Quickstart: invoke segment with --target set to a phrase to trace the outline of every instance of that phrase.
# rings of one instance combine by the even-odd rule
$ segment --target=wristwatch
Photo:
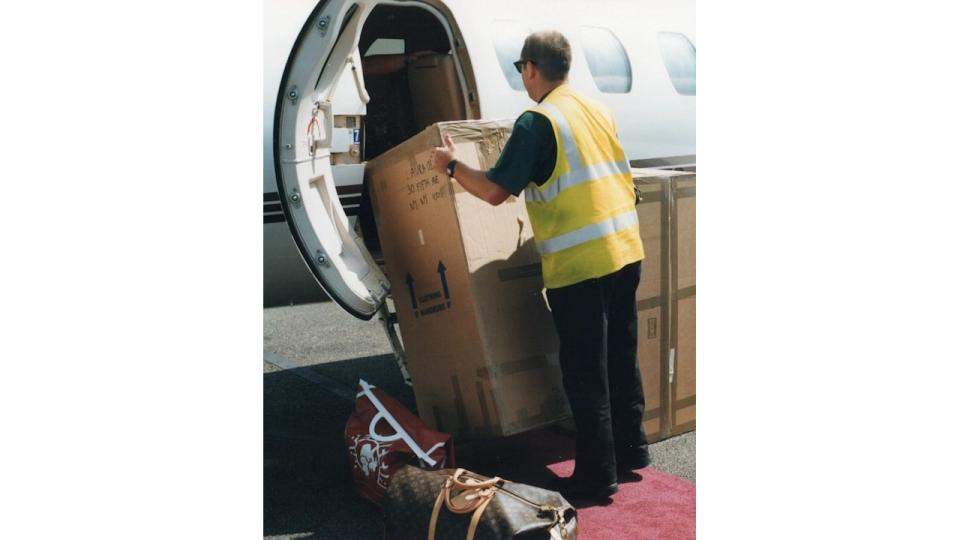
[[[446,172],[448,176],[453,177],[454,177],[454,173],[456,164],[458,163],[457,160],[451,160],[446,167]]]

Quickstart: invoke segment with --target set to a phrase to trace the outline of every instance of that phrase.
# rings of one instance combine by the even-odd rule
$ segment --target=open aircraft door
[[[349,313],[361,319],[370,319],[384,303],[390,288],[389,281],[372,258],[356,232],[351,228],[336,191],[335,168],[331,166],[331,150],[334,143],[333,94],[342,76],[353,79],[357,94],[364,104],[367,100],[358,51],[354,47],[365,11],[359,5],[339,0],[328,0],[315,6],[309,14],[292,47],[281,45],[289,54],[280,82],[272,122],[272,138],[269,128],[264,129],[272,147],[266,157],[271,158],[281,203],[293,237],[304,260],[326,293]]]

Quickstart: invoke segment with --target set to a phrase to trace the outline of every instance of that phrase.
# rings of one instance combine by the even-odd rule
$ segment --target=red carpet
[[[695,539],[695,485],[685,480],[647,466],[638,472],[635,479],[620,483],[620,489],[612,498],[612,502],[577,506],[579,525],[578,540],[671,539]],[[553,476],[569,476],[573,469],[574,442],[571,436],[556,429],[545,429],[497,440],[457,443],[457,465],[487,476],[499,475],[510,480],[544,487]]]

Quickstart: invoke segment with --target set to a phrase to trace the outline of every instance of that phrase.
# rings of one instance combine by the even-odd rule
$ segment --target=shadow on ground
[[[355,389],[359,377],[384,390],[408,407],[413,408],[413,391],[404,384],[392,355],[383,355],[268,373],[264,373],[264,536],[296,535],[300,538],[381,538],[383,532],[380,510],[355,494],[343,439],[344,427],[354,403],[342,397]],[[316,382],[317,375],[330,383],[324,386]]]
[[[345,424],[353,409],[353,401],[345,397],[355,393],[357,379],[362,378],[385,391],[411,410],[416,411],[413,390],[404,384],[392,355],[384,355],[264,373],[264,537],[294,535],[298,538],[382,538],[383,524],[380,509],[357,495],[354,488],[343,438]],[[551,428],[505,438],[478,441],[456,442],[457,465],[488,476],[498,475],[519,482],[543,486],[553,475],[545,464],[568,459],[573,455],[572,439],[562,429]]]
[[[412,389],[405,385],[392,355],[383,355],[264,373],[264,537],[376,539],[384,536],[381,510],[356,494],[343,438],[345,424],[353,409],[358,378],[362,378],[385,391],[411,410],[416,411]],[[475,441],[455,441],[456,465],[486,476],[499,476],[513,481],[544,487],[555,475],[546,465],[572,460],[575,446],[573,432],[554,426],[504,438]],[[638,476],[625,481],[642,481],[642,475]]]

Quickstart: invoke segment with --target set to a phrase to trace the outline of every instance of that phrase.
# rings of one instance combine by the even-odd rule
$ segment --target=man
[[[497,164],[485,173],[456,161],[455,149],[449,136],[433,153],[434,167],[456,179],[467,191],[495,206],[524,190],[526,205],[542,262],[544,284],[560,342],[560,359],[564,388],[571,406],[577,431],[575,473],[553,485],[570,500],[604,500],[618,490],[618,472],[625,473],[649,465],[648,443],[642,425],[644,398],[636,357],[637,339],[637,314],[635,300],[643,251],[635,208],[635,195],[628,163],[616,134],[615,122],[607,108],[571,90],[566,81],[571,59],[570,44],[561,33],[550,31],[528,35],[516,65],[528,95],[539,104],[520,115]]]

